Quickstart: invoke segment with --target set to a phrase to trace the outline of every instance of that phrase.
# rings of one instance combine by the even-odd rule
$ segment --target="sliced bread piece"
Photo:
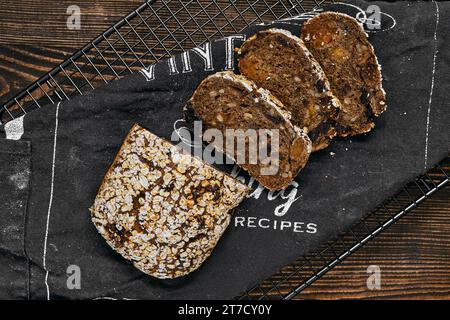
[[[219,151],[226,154],[258,181],[265,187],[271,190],[279,190],[287,187],[305,165],[311,152],[311,141],[303,131],[291,123],[289,114],[285,109],[282,103],[273,96],[267,90],[259,88],[251,81],[242,76],[229,72],[219,72],[203,80],[187,105],[187,111],[202,120],[204,130],[217,129],[223,134],[223,141],[211,141],[212,145]],[[238,139],[241,139],[244,149],[238,147]],[[250,132],[257,134],[246,134]],[[267,157],[263,157],[266,152]]]
[[[386,110],[386,102],[385,93],[382,87],[381,69],[378,63],[373,47],[369,42],[367,35],[357,20],[345,14],[329,12],[325,12],[314,17],[303,24],[301,31],[301,37],[305,44],[320,64],[328,78],[333,92],[341,102],[341,108],[337,120],[338,136],[358,135],[369,131],[375,126],[373,119]]]
[[[267,89],[283,103],[288,111],[292,114],[292,123],[307,130],[313,143],[313,151],[321,150],[329,145],[330,141],[336,134],[333,124],[333,120],[337,114],[339,107],[339,100],[335,98],[330,89],[329,83],[322,69],[299,38],[293,35],[289,31],[278,29],[269,29],[256,34],[244,42],[238,53],[239,65],[240,72],[259,86]]]
[[[129,133],[101,185],[94,203],[90,210],[93,223],[110,246],[141,271],[158,278],[174,278],[183,276],[197,269],[211,253],[230,222],[230,211],[242,201],[250,190],[246,185],[191,156],[180,152],[171,144],[135,124]]]

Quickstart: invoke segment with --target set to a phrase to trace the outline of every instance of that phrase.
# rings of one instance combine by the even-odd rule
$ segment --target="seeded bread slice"
[[[331,89],[341,102],[341,108],[337,120],[338,136],[358,135],[369,131],[375,126],[373,119],[378,116],[386,110],[386,102],[385,93],[382,87],[381,69],[378,63],[373,47],[368,41],[368,37],[360,24],[353,18],[347,15],[339,13],[325,12],[314,17],[303,24],[301,31],[302,40],[320,64],[330,82]]]
[[[205,79],[196,90],[193,96],[187,105],[187,112],[202,120],[203,129],[217,129],[222,133],[223,141],[212,139],[211,143],[215,148],[233,159],[253,177],[269,190],[279,190],[287,187],[305,165],[311,152],[311,141],[303,131],[291,123],[289,114],[285,109],[282,103],[273,96],[267,90],[259,88],[251,81],[242,76],[229,72],[219,72]],[[246,148],[238,148],[238,138],[242,143]],[[230,129],[235,131],[230,133]]]
[[[227,227],[231,218],[230,210],[237,206],[244,198],[250,189],[246,185],[191,156],[180,152],[171,144],[135,124],[129,133],[100,187],[94,203],[90,210],[93,223],[110,246],[141,271],[158,278],[174,278],[183,276],[197,269],[210,254]]]
[[[259,86],[267,89],[283,103],[292,116],[292,123],[308,131],[313,144],[313,151],[321,150],[329,145],[330,141],[336,134],[333,124],[333,120],[337,114],[340,106],[339,100],[335,98],[330,89],[329,83],[322,69],[299,38],[293,35],[289,31],[278,29],[272,29],[259,32],[244,42],[238,53],[239,65],[240,72]]]

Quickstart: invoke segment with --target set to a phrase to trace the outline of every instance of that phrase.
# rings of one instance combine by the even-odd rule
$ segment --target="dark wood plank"
[[[450,299],[450,185],[425,202],[364,247],[299,295],[296,299],[346,299],[353,298],[376,299]],[[367,287],[367,268],[371,265],[378,265],[381,270],[381,290],[370,291]]]
[[[98,35],[106,29],[113,23],[119,20],[126,14],[144,2],[140,0],[114,1],[116,0],[101,1],[83,0],[74,2],[69,0],[60,0],[56,2],[52,0],[43,0],[39,1],[27,0],[18,0],[14,1],[0,1],[0,11],[2,15],[0,19],[0,43],[5,44],[24,44],[40,46],[49,45],[71,45],[75,47],[79,47]],[[70,16],[66,13],[68,6],[77,5],[81,11],[81,30],[70,30],[67,26],[67,21]]]
[[[2,103],[15,95],[21,90],[33,82],[37,80],[43,75],[51,70],[74,52],[78,48],[73,46],[63,47],[45,47],[29,45],[20,45],[22,44],[12,45],[0,44],[0,102]]]
[[[447,187],[397,223],[381,236],[367,245],[301,294],[297,299],[388,298],[427,298],[450,298],[450,187]],[[4,101],[60,63],[83,45],[141,3],[141,0],[113,0],[99,1],[85,0],[77,2],[82,11],[82,29],[77,31],[67,30],[65,10],[73,1],[60,0],[56,6],[54,1],[46,0],[41,1],[19,0],[14,2],[10,1],[0,3],[0,62],[0,101]],[[366,285],[367,275],[366,270],[369,265],[379,265],[382,273],[381,291],[369,291]],[[175,22],[167,12],[161,11],[169,26]],[[309,8],[313,5],[306,0],[304,8]],[[207,24],[204,30],[213,30],[213,26]],[[295,277],[290,283],[296,285]],[[236,24],[243,23],[236,20]],[[161,35],[165,32],[162,28]]]
[[[52,0],[35,1],[31,0],[0,1],[0,11],[3,15],[0,19],[0,44],[28,44],[40,46],[57,45],[71,45],[79,47],[85,44],[143,3],[143,0],[130,0],[126,1],[114,0],[95,1],[91,0],[80,0],[75,3],[70,0],[61,0],[56,3]],[[262,19],[268,18],[275,13],[284,11],[288,8],[293,13],[311,9],[316,5],[314,1],[304,1],[294,9],[290,9],[288,1],[269,1],[257,3],[251,0],[252,7],[249,7],[249,1],[237,1],[230,4],[230,0],[199,0],[193,1],[183,0],[185,6],[181,7],[178,1],[156,1],[153,10],[147,10],[143,17],[152,21],[152,14],[157,12],[160,17],[159,21],[164,21],[166,25],[175,25],[177,20],[186,21],[194,16],[198,23],[191,22],[186,24],[184,29],[191,32],[197,30],[199,24],[203,28],[215,28],[214,23],[205,23],[212,18],[218,26],[224,18],[217,15],[220,9],[237,25],[252,21],[261,22],[255,19],[256,12]],[[67,7],[76,5],[80,8],[81,30],[70,30],[66,24],[70,15],[66,13]],[[201,8],[200,4],[208,9],[208,13]],[[162,33],[166,32],[165,28],[161,28]],[[178,32],[184,34],[183,28]],[[266,5],[270,4],[270,10]]]
[[[97,45],[106,57],[116,56],[110,45],[114,46],[121,55],[123,50],[129,51],[121,56],[125,62],[130,63],[147,51],[142,63],[148,64],[171,54],[192,48],[205,41],[205,37],[212,39],[221,37],[222,35],[235,33],[249,23],[256,22],[269,21],[287,16],[287,9],[292,15],[312,8],[316,3],[312,1],[303,1],[301,6],[292,7],[288,1],[261,1],[257,3],[244,1],[231,2],[227,0],[217,0],[213,2],[207,0],[183,1],[183,6],[177,1],[155,1],[155,4],[141,12],[140,16],[128,19],[126,24],[120,30],[120,35],[115,33]],[[64,0],[60,1],[56,7],[51,1],[34,2],[27,0],[19,0],[14,2],[0,3],[0,11],[7,13],[0,17],[0,44],[4,53],[0,57],[3,78],[13,73],[21,80],[29,79],[28,83],[32,82],[68,57],[75,51],[90,41],[125,15],[135,9],[142,1],[103,1],[99,3],[85,0],[78,4],[81,11],[81,30],[70,30],[66,25],[68,17],[65,10],[74,3]],[[5,102],[17,93],[17,89],[24,87],[16,81],[7,93],[0,88],[0,101]],[[5,88],[12,85],[0,80],[0,85]],[[87,76],[95,76],[94,70],[88,70]],[[30,92],[35,98],[39,98],[40,92]],[[100,59],[94,63],[99,63],[106,67],[105,62]],[[112,67],[124,67],[120,62]],[[123,41],[122,36],[127,38],[127,44]],[[136,68],[143,66],[135,63]],[[139,33],[140,37],[135,36],[135,32]]]

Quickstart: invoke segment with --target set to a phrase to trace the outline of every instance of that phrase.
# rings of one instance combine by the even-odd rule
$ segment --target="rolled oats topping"
[[[93,223],[110,246],[141,271],[158,278],[174,278],[183,276],[197,269],[210,254],[229,224],[231,216],[230,211],[242,201],[250,190],[246,185],[196,158],[183,153],[170,143],[156,136],[138,125],[134,125],[114,160],[101,185],[93,205],[90,209]]]

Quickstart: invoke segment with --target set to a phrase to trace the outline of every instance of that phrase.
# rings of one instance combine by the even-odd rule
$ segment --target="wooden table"
[[[419,298],[430,299],[439,298],[450,299],[450,187],[446,187],[393,226],[388,231],[368,244],[302,293],[297,299],[385,298],[398,299],[410,299]],[[55,6],[55,1],[49,0],[34,1],[30,0],[0,1],[0,90],[0,102],[4,102],[29,84],[36,80],[127,13],[143,2],[138,0],[106,0],[102,1],[84,0],[76,3],[81,9],[81,30],[69,30],[66,26],[67,8],[75,3],[71,0],[59,0]],[[372,291],[367,289],[367,269],[369,265],[378,265],[381,270],[381,290]]]

